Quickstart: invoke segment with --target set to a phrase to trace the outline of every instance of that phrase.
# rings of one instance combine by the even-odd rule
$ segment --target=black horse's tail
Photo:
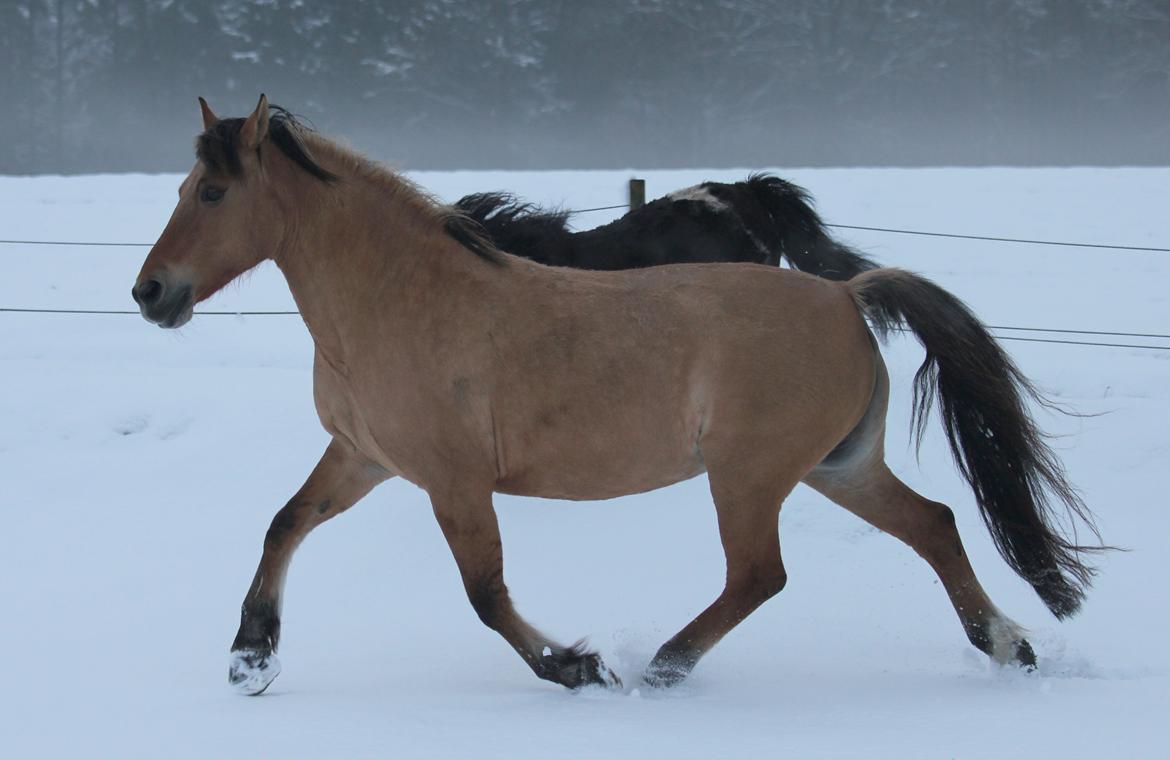
[[[767,174],[752,174],[745,182],[736,184],[745,188],[763,213],[762,218],[738,208],[753,234],[797,269],[826,279],[848,280],[865,271],[876,268],[877,264],[848,246],[834,240],[828,233],[823,222],[813,207],[811,197],[806,190],[776,176]]]
[[[560,252],[571,245],[572,234],[567,225],[569,213],[565,211],[547,210],[533,204],[523,202],[508,193],[492,192],[466,195],[453,205],[465,215],[480,224],[500,250],[547,264],[562,264]]]
[[[1048,405],[982,324],[959,299],[928,280],[903,270],[884,268],[863,273],[848,284],[858,304],[880,335],[904,327],[913,332],[926,349],[926,358],[914,380],[914,425],[920,440],[932,405],[937,398],[947,438],[958,468],[973,489],[981,514],[1002,556],[1019,575],[1029,582],[1054,615],[1061,619],[1078,611],[1094,572],[1083,560],[1083,553],[1104,548],[1080,546],[1075,539],[1075,523],[1080,520],[1100,539],[1090,512],[1066,478],[1063,468],[1024,405],[1028,397]],[[1054,503],[1063,504],[1074,531],[1072,541],[1055,528],[1058,516]]]

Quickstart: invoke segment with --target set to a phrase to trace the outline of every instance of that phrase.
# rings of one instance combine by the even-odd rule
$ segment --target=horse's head
[[[275,193],[270,191],[271,167],[261,161],[262,145],[269,136],[270,119],[267,98],[262,95],[254,112],[246,118],[218,119],[201,97],[204,130],[196,142],[197,163],[179,187],[179,201],[167,225],[145,261],[131,293],[145,319],[166,328],[180,327],[191,318],[194,304],[207,298],[238,276],[273,255],[281,239],[284,226],[283,213]]]

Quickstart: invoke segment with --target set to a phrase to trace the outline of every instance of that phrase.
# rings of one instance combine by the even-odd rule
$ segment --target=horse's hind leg
[[[232,647],[229,681],[240,694],[255,695],[262,693],[279,673],[280,665],[274,654],[279,643],[281,601],[286,574],[293,552],[309,532],[322,523],[346,510],[364,496],[376,485],[389,477],[389,473],[370,463],[347,444],[334,440],[297,494],[274,517],[265,537],[262,557],[250,588],[242,605],[240,626]]]
[[[937,574],[947,592],[971,643],[998,662],[1016,662],[1029,670],[1035,667],[1035,656],[1020,627],[999,611],[987,596],[973,571],[957,530],[953,513],[946,505],[926,499],[912,490],[891,473],[879,456],[871,458],[859,468],[844,473],[830,469],[816,469],[805,480],[809,485],[869,523],[906,543],[928,562]]]
[[[709,463],[709,479],[727,564],[725,588],[718,598],[689,624],[659,649],[649,666],[645,678],[648,684],[658,687],[673,686],[687,676],[702,656],[743,619],[783,588],[787,578],[781,557],[778,530],[779,510],[783,499],[795,484],[795,477],[787,483],[778,483],[776,478],[767,478],[765,482],[753,483],[743,467],[718,467]]]
[[[588,685],[616,686],[621,682],[604,664],[598,654],[586,651],[581,642],[570,647],[556,643],[527,623],[515,610],[504,582],[501,538],[489,488],[477,493],[430,494],[434,512],[459,568],[468,598],[481,621],[501,635],[525,661],[538,677],[574,689]]]

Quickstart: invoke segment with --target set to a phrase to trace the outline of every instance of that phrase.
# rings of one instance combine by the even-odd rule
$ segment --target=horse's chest
[[[482,397],[465,377],[447,381],[436,377],[426,384],[419,384],[389,368],[363,365],[352,367],[328,359],[318,352],[314,375],[314,394],[319,417],[326,430],[348,442],[370,459],[391,472],[424,487],[452,456],[458,458],[468,467],[490,461],[490,437],[481,434],[478,411]]]
[[[314,371],[314,398],[319,418],[324,428],[334,436],[345,440],[372,460],[396,474],[403,474],[390,452],[386,451],[376,432],[376,420],[385,413],[377,408],[360,392],[360,384],[356,383],[351,368],[342,363],[330,360],[319,351],[316,357]]]

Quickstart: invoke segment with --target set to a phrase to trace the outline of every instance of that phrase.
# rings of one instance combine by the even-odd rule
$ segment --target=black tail
[[[482,226],[498,249],[545,264],[566,265],[571,262],[569,252],[572,246],[572,234],[567,225],[569,213],[564,211],[549,211],[530,203],[524,203],[506,192],[468,194],[456,202],[455,207]]]
[[[802,188],[778,177],[767,174],[753,174],[743,183],[767,216],[767,225],[751,225],[755,234],[763,239],[766,245],[776,251],[795,268],[826,279],[849,280],[861,273],[878,267],[876,263],[849,247],[832,239],[814,208],[810,194]],[[743,214],[746,222],[750,215]]]
[[[1024,405],[1028,397],[1047,404],[976,317],[959,299],[926,279],[899,269],[878,269],[864,273],[848,284],[860,306],[882,336],[892,329],[909,328],[926,348],[926,358],[916,375],[914,385],[914,425],[920,440],[933,402],[937,400],[950,447],[960,471],[972,487],[983,518],[1002,556],[1019,575],[1029,582],[1054,615],[1061,619],[1078,611],[1095,571],[1082,560],[1083,553],[1104,548],[1079,545],[1075,539],[1076,521],[1083,522],[1099,540],[1091,513],[1067,480],[1063,468]],[[1055,503],[1063,504],[1073,528],[1073,541],[1058,533]]]

